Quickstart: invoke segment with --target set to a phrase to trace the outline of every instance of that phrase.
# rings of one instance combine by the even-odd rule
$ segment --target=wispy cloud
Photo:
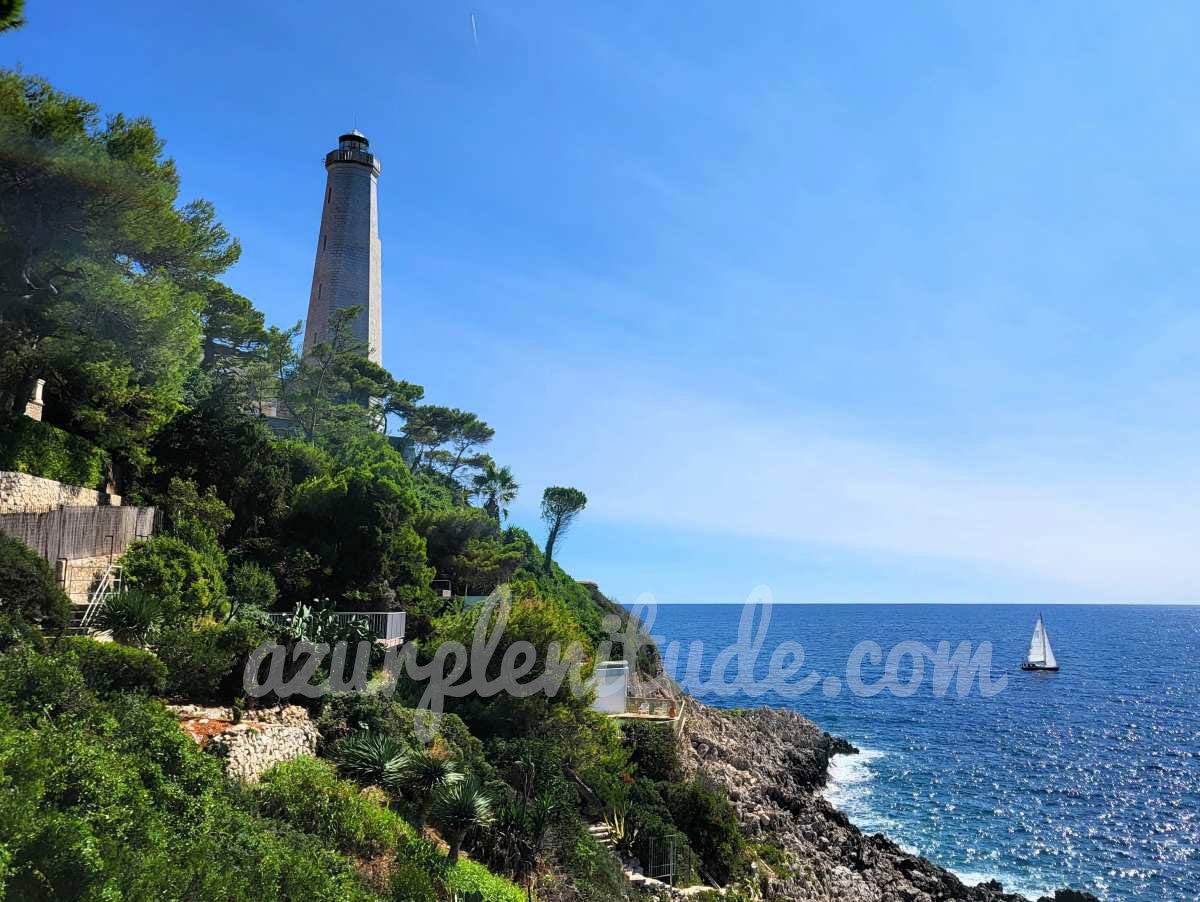
[[[688,529],[999,567],[1056,586],[1072,587],[1097,600],[1182,601],[1200,599],[1200,569],[1195,563],[1200,531],[1193,513],[1197,500],[1148,475],[1131,479],[1128,474],[1087,472],[1085,461],[1023,459],[1019,466],[1005,466],[1004,460],[949,460],[894,444],[834,434],[818,422],[785,421],[709,399],[645,391],[650,382],[609,383],[606,398],[579,401],[569,376],[552,379],[552,409],[569,411],[568,423],[556,423],[551,441],[531,425],[514,451],[524,472],[544,473],[588,488],[591,515],[632,524]]]

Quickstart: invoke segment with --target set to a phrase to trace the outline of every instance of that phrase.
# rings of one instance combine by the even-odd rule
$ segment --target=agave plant
[[[456,862],[464,838],[470,830],[489,826],[494,820],[492,796],[486,791],[478,777],[472,776],[442,786],[434,796],[431,811],[432,820],[449,844],[448,862],[451,866]]]
[[[165,619],[165,605],[157,596],[131,589],[126,592],[110,595],[96,613],[96,628],[111,633],[115,641],[128,645],[146,645]]]
[[[363,732],[347,738],[338,745],[335,755],[340,771],[360,782],[390,788],[396,785],[398,776],[409,753],[408,747],[398,739],[379,733]]]
[[[394,784],[408,793],[415,801],[415,826],[419,830],[426,824],[436,792],[440,789],[461,781],[463,776],[446,756],[427,749],[423,749],[406,756],[395,777]]]
[[[637,828],[629,819],[630,804],[627,800],[613,804],[610,810],[604,817],[604,822],[608,829],[616,847],[620,852],[628,854],[633,851],[637,836]]]

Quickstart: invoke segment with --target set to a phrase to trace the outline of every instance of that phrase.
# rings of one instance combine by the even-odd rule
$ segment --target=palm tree
[[[338,745],[335,756],[340,770],[357,781],[390,789],[395,787],[409,753],[408,747],[400,741],[384,734],[364,732],[347,738]]]
[[[465,835],[472,829],[489,826],[494,820],[493,808],[494,802],[491,796],[484,788],[478,777],[473,776],[442,787],[434,797],[431,814],[433,821],[449,845],[448,862],[451,866],[455,864]]]
[[[397,769],[393,782],[416,799],[415,825],[420,831],[428,818],[435,793],[440,789],[457,783],[462,780],[462,775],[447,757],[427,749],[423,749],[406,756]]]
[[[485,499],[483,507],[497,522],[508,516],[508,506],[517,496],[519,488],[508,466],[497,468],[493,462],[489,461],[483,470],[475,475],[472,481],[472,495]]]

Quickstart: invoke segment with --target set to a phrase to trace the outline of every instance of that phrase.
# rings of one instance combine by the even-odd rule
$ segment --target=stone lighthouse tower
[[[381,246],[378,231],[377,179],[380,173],[380,162],[369,150],[369,142],[363,134],[355,130],[339,137],[339,147],[325,156],[327,179],[304,338],[305,355],[316,344],[327,339],[330,315],[339,308],[362,306],[353,324],[353,337],[365,345],[370,361],[381,364]]]

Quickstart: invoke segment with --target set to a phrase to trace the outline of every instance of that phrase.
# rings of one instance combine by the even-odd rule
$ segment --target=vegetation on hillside
[[[163,699],[243,706],[244,662],[262,641],[362,639],[362,626],[333,620],[331,610],[405,610],[423,662],[443,640],[470,643],[481,618],[499,614],[463,601],[507,583],[513,603],[492,666],[520,641],[536,648],[535,678],[553,651],[577,647],[585,672],[608,633],[604,618],[628,619],[625,610],[563,572],[553,556],[588,499],[575,487],[549,487],[542,498],[546,545],[506,520],[519,489],[516,475],[486,454],[494,429],[472,412],[424,403],[424,389],[370,362],[337,316],[328,339],[301,358],[297,328],[270,327],[253,304],[218,281],[241,251],[206,201],[180,202],[176,166],[149,120],[112,115],[26,74],[0,71],[0,415],[18,418],[33,379],[46,379],[46,428],[7,432],[4,454],[58,479],[75,467],[91,482],[112,479],[129,501],[157,505],[165,514],[159,535],[135,544],[123,558],[129,591],[99,615],[116,644],[60,637],[69,609],[46,563],[15,541],[0,540],[0,893],[9,899],[449,899],[454,892],[517,900],[529,885],[540,899],[617,899],[629,892],[615,857],[590,839],[587,824],[620,817],[625,851],[645,856],[649,839],[677,833],[695,879],[735,880],[745,869],[746,851],[727,801],[711,786],[680,782],[670,729],[621,730],[566,686],[544,695],[451,699],[432,745],[421,743],[415,706],[424,688],[402,676],[393,696],[346,694],[303,700],[322,731],[318,757],[280,765],[255,788],[236,786],[179,728]],[[285,409],[288,419],[270,421],[259,413],[266,406]],[[654,672],[653,648],[639,653],[637,667]],[[295,612],[285,628],[265,616],[272,611]]]

